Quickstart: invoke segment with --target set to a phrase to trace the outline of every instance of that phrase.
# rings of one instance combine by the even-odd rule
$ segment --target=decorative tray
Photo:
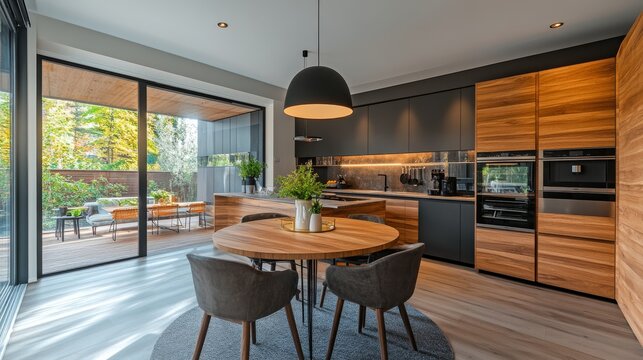
[[[311,231],[307,229],[303,230],[296,230],[294,225],[295,225],[295,218],[283,218],[281,221],[281,228],[287,231],[294,232],[307,233],[311,233],[326,232],[335,230],[335,219],[333,218],[326,219],[322,217],[322,224],[321,231]]]

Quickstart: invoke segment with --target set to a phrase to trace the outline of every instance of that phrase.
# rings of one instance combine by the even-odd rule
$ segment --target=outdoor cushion
[[[93,226],[95,226],[108,225],[112,223],[113,219],[112,220],[112,215],[108,213],[104,214],[95,214],[87,217],[86,219],[89,224]]]

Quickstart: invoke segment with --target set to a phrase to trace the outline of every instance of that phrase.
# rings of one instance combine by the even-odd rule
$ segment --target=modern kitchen
[[[643,2],[639,0],[444,1],[312,0],[238,1],[0,0],[0,360],[65,359],[504,359],[643,359]]]

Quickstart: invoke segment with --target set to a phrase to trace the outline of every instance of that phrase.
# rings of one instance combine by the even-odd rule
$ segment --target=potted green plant
[[[277,182],[279,187],[277,192],[280,197],[287,198],[295,198],[295,230],[308,230],[310,221],[310,209],[312,206],[312,199],[320,196],[325,187],[318,179],[318,175],[313,170],[311,163],[299,167],[285,177],[278,177]]]
[[[160,190],[155,190],[150,192],[150,196],[151,196],[155,199],[155,203],[160,204],[161,204],[165,203],[169,201],[172,195],[171,193],[165,190],[159,189]]]
[[[311,214],[309,227],[309,231],[314,232],[320,232],[322,229],[321,213],[323,206],[322,202],[318,197],[312,200],[310,211]]]
[[[251,156],[247,157],[237,162],[235,165],[238,170],[239,175],[243,181],[244,189],[244,193],[254,193],[256,183],[256,179],[261,175],[266,166],[266,164],[259,161]]]

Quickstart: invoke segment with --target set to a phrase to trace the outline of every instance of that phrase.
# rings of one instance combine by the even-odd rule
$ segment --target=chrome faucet
[[[385,174],[378,174],[378,176],[383,176],[384,178],[384,192],[386,192],[389,188],[389,186],[387,184],[387,175]]]

